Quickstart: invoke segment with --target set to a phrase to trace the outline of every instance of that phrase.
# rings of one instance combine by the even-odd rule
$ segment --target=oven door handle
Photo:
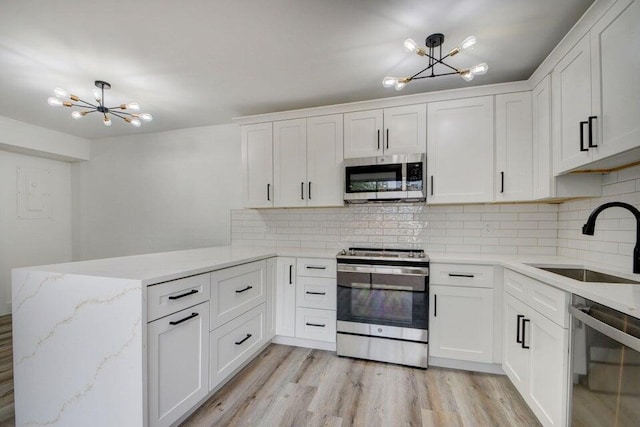
[[[358,289],[371,289],[372,285],[369,283],[350,282],[352,283],[341,284],[343,283],[338,283],[338,286],[341,287],[351,288]]]
[[[572,305],[568,307],[571,315],[585,324],[608,337],[640,353],[640,339],[628,334],[593,317],[583,311],[577,306]]]
[[[429,267],[416,267],[394,266],[377,266],[353,264],[338,264],[337,268],[337,272],[357,273],[384,274],[391,275],[416,276],[426,277],[429,276]]]

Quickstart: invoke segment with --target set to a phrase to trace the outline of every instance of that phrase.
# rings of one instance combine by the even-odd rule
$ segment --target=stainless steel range
[[[337,283],[338,287],[337,310],[337,355],[401,364],[424,368],[428,367],[428,313],[429,291],[429,259],[423,251],[407,250],[387,250],[360,248],[351,248],[337,254]]]

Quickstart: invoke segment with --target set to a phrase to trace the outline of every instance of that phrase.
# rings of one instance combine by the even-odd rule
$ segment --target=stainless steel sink
[[[608,274],[581,268],[561,267],[548,267],[533,265],[531,266],[556,274],[579,281],[586,282],[618,283],[627,284],[640,284],[640,282]]]

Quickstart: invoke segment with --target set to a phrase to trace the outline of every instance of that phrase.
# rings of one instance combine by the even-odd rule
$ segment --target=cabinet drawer
[[[265,305],[263,303],[210,333],[210,367],[209,390],[211,390],[222,381],[238,367],[258,351],[265,342]]]
[[[210,274],[207,273],[155,285],[149,286],[147,290],[147,314],[149,322],[206,301],[210,299]]]
[[[297,258],[297,272],[298,276],[323,277],[332,278],[336,278],[336,259],[308,258]]]
[[[432,263],[430,271],[430,283],[437,285],[446,285],[471,287],[490,288],[494,287],[494,266],[467,264],[452,264]]]
[[[211,301],[211,331],[261,303],[266,301],[266,261],[259,261],[211,272],[211,287],[213,297]]]
[[[506,292],[512,295],[557,324],[564,328],[568,328],[569,314],[568,315],[569,293],[568,293],[539,281],[511,270],[505,269],[504,276],[504,288]]]
[[[326,310],[306,308],[296,308],[296,337],[299,338],[331,342],[335,342],[336,338],[336,310]]]
[[[337,286],[336,279],[330,278],[302,277],[298,277],[296,287],[296,307],[324,309],[327,310],[336,310]]]

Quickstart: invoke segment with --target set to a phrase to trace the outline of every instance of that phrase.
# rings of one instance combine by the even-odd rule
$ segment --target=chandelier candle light
[[[462,69],[454,67],[444,62],[446,58],[454,56],[464,50],[470,49],[476,42],[476,38],[472,36],[467,37],[460,45],[452,49],[444,56],[442,54],[442,45],[444,41],[444,35],[440,33],[436,33],[428,36],[425,41],[428,51],[421,47],[412,39],[406,39],[404,43],[406,50],[428,58],[429,62],[427,67],[411,76],[405,77],[385,77],[382,82],[383,87],[393,87],[400,92],[410,81],[415,80],[457,74],[461,76],[467,82],[471,81],[475,75],[481,75],[486,73],[488,69],[488,65],[484,63],[476,65],[467,69]],[[436,74],[435,67],[438,63],[452,71]],[[436,58],[436,48],[439,48],[438,56]],[[432,73],[423,75],[422,74],[430,70]]]
[[[107,82],[98,80],[94,82],[97,89],[93,89],[93,94],[97,105],[85,101],[63,89],[57,87],[54,91],[55,97],[48,97],[48,104],[55,107],[61,106],[82,108],[85,110],[74,110],[71,114],[72,118],[78,120],[88,114],[96,112],[102,114],[104,126],[111,126],[111,115],[118,117],[135,127],[141,127],[142,121],[149,122],[153,120],[152,114],[146,113],[139,113],[140,107],[137,102],[131,102],[112,107],[106,107],[104,101],[104,91],[110,89],[111,85]]]

